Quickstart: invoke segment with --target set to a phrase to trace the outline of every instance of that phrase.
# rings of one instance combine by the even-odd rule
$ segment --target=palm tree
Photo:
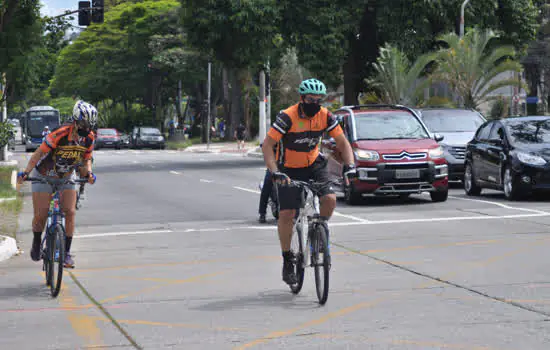
[[[489,95],[496,90],[503,87],[518,85],[517,79],[511,78],[494,81],[498,75],[507,72],[521,72],[521,66],[519,62],[512,60],[516,53],[512,46],[499,46],[489,51],[488,44],[492,39],[497,37],[494,32],[489,30],[481,31],[474,29],[461,38],[456,33],[450,33],[437,38],[448,46],[440,50],[437,59],[437,69],[432,76],[432,80],[446,82],[461,100],[463,105],[468,108],[476,108],[482,103],[492,99]]]
[[[376,63],[373,64],[375,74],[373,78],[366,80],[367,84],[378,89],[382,95],[381,98],[384,103],[399,104],[415,104],[416,100],[425,84],[418,84],[421,75],[426,67],[437,58],[437,53],[427,53],[417,58],[415,62],[411,64],[404,52],[389,44],[387,44],[380,49],[380,55]]]

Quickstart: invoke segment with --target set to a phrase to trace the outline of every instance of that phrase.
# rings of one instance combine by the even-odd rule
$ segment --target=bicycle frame
[[[320,204],[318,196],[307,186],[303,186],[305,193],[305,199],[303,205],[299,210],[299,214],[295,222],[293,231],[297,230],[298,227],[301,226],[302,236],[302,247],[304,247],[304,255],[302,263],[302,267],[305,268],[310,265],[310,252],[311,248],[310,243],[311,238],[310,235],[311,227],[319,222],[320,210]]]

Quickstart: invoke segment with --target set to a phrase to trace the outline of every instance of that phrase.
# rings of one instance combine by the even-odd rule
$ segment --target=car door
[[[476,135],[474,145],[471,150],[472,164],[473,171],[477,179],[488,181],[488,177],[487,166],[488,162],[487,155],[489,135],[494,123],[493,121],[490,121],[485,124],[481,126]]]
[[[490,132],[489,138],[487,144],[487,177],[489,182],[501,185],[502,180],[501,177],[501,172],[502,164],[505,158],[504,147],[505,143],[504,136],[504,132],[503,125],[499,122],[495,122]]]

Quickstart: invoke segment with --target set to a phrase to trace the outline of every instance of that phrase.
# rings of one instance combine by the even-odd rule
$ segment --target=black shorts
[[[329,176],[327,166],[327,160],[319,156],[316,161],[309,167],[305,168],[284,168],[280,170],[288,175],[292,179],[302,181],[308,181],[312,179],[317,182],[324,182],[329,180]],[[299,209],[302,201],[302,188],[294,186],[277,185],[277,192],[280,210],[291,209]],[[335,193],[331,186],[326,186],[319,195],[322,197],[326,195]]]

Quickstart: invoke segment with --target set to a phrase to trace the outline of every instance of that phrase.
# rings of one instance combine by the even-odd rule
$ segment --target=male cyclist
[[[47,135],[44,141],[31,157],[24,172],[19,172],[19,183],[23,182],[27,177],[46,178],[75,178],[75,168],[80,167],[79,171],[82,178],[88,178],[88,182],[93,184],[96,178],[92,171],[91,161],[94,144],[94,137],[91,131],[97,120],[97,111],[95,107],[83,101],[77,101],[73,109],[73,113],[70,124],[64,125]],[[53,192],[52,186],[39,182],[32,182],[34,216],[32,226],[34,236],[30,255],[33,261],[40,261],[40,254],[41,236],[48,216],[49,206]],[[60,206],[65,215],[66,243],[65,241],[66,255],[64,266],[74,268],[74,263],[70,251],[75,223],[75,206],[77,185],[66,184],[60,187]]]
[[[278,114],[263,143],[262,148],[266,165],[271,172],[273,180],[277,183],[277,187],[280,210],[278,224],[279,239],[282,251],[283,263],[282,277],[284,282],[290,285],[297,283],[290,248],[292,237],[295,213],[300,206],[301,191],[298,187],[283,186],[289,183],[289,179],[304,181],[312,180],[322,182],[329,180],[327,168],[327,160],[319,153],[319,144],[323,133],[327,132],[335,140],[337,149],[341,152],[345,163],[343,171],[348,178],[356,174],[352,149],[335,117],[325,108],[320,105],[326,94],[326,87],[320,80],[310,79],[301,82],[299,86],[300,102],[282,111]],[[325,225],[332,215],[336,205],[336,196],[331,187],[327,186],[320,194],[320,215]],[[282,144],[278,167],[273,151],[273,146],[280,140]]]

